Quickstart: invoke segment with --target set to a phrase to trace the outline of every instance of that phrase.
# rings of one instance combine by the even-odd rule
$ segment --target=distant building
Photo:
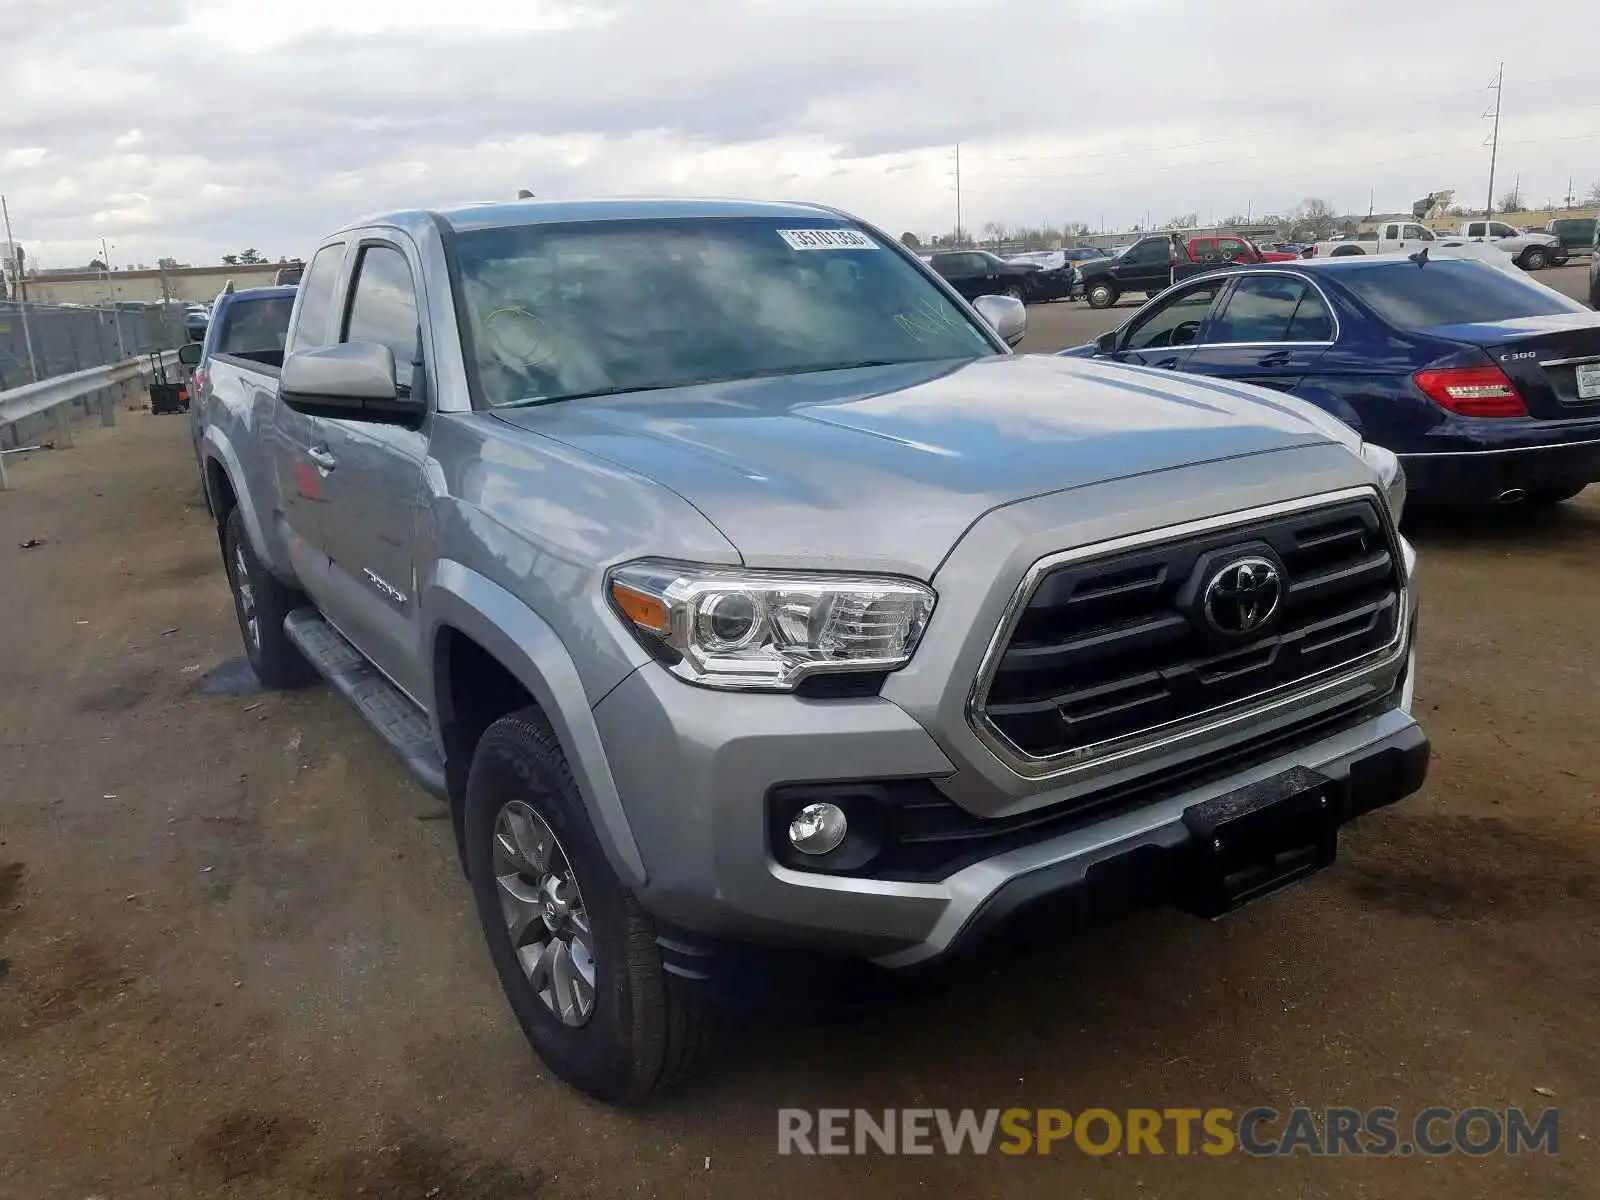
[[[109,300],[155,302],[167,300],[210,303],[231,279],[237,288],[271,286],[281,266],[276,263],[245,264],[104,271],[86,268],[41,271],[28,277],[28,300],[41,304],[103,304]]]

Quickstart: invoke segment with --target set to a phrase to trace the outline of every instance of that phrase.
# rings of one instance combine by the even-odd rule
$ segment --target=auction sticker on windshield
[[[820,228],[816,229],[780,229],[775,232],[794,250],[876,250],[878,246],[871,238],[858,230],[838,228]]]

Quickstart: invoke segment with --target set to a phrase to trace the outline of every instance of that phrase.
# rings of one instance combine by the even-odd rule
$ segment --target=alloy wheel
[[[506,930],[523,972],[549,1011],[569,1028],[587,1024],[594,1011],[596,988],[594,945],[587,909],[571,865],[553,830],[540,814],[522,800],[504,804],[495,820],[493,850],[495,879]]]

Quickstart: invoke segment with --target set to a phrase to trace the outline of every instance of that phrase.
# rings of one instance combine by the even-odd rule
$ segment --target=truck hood
[[[1197,463],[1329,442],[1336,435],[1301,403],[1268,391],[1081,359],[1006,355],[971,361],[906,364],[669,389],[496,412],[498,418],[631,470],[680,494],[721,530],[751,566],[875,569],[928,578],[961,535],[986,511],[1030,497]]]

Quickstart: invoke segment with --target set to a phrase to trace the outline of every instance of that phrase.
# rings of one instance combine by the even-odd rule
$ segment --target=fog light
[[[824,855],[836,849],[845,838],[848,824],[845,814],[841,808],[831,803],[813,803],[807,805],[798,812],[788,827],[788,839],[795,850],[808,855]]]

